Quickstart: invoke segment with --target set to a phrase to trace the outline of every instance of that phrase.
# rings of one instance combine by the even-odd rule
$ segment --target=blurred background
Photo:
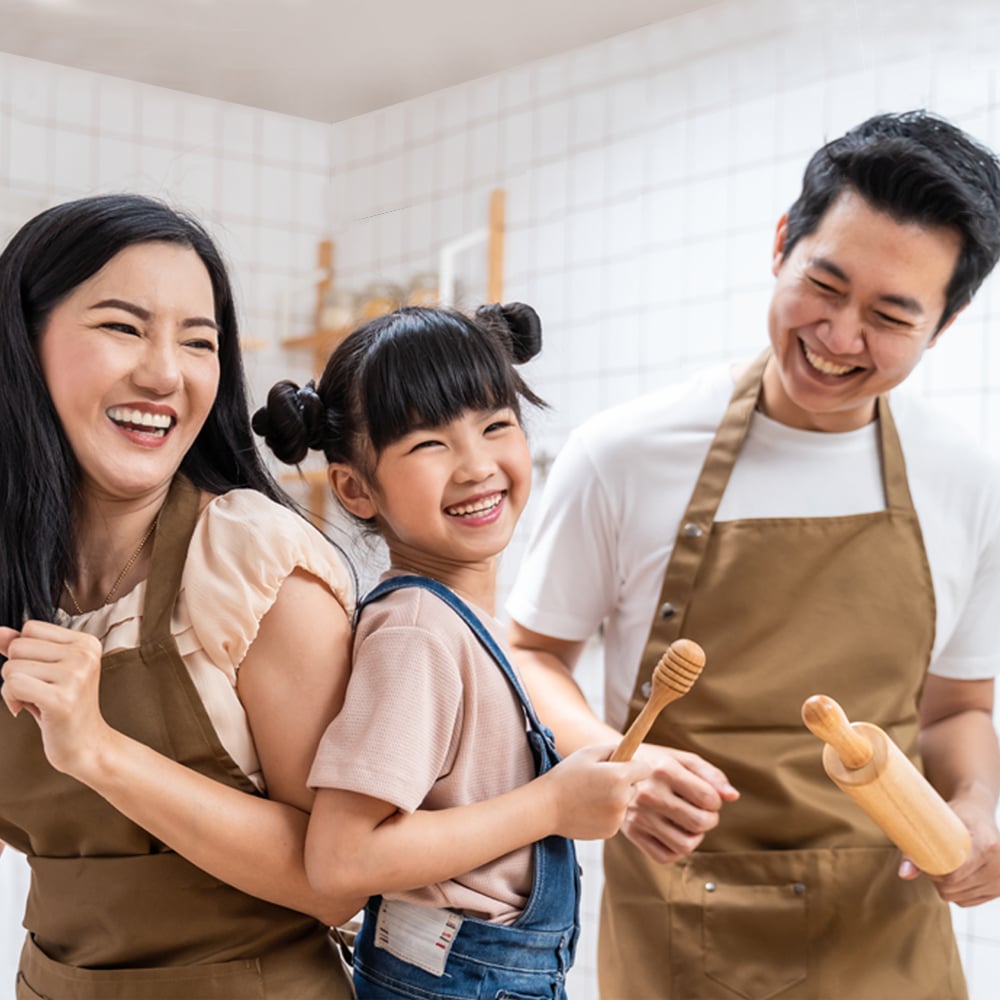
[[[804,163],[815,148],[876,111],[923,106],[943,114],[994,148],[1000,147],[999,11],[990,1],[854,0],[507,0],[501,5],[455,0],[368,3],[322,0],[0,0],[0,243],[22,220],[54,202],[96,192],[135,191],[159,197],[198,216],[217,237],[233,267],[252,390],[258,403],[277,378],[308,379],[352,322],[402,301],[477,303],[489,297],[531,302],[545,322],[545,350],[525,374],[553,409],[530,424],[538,490],[568,431],[591,413],[712,364],[751,356],[765,345],[773,226],[796,194]],[[995,276],[913,375],[906,390],[936,398],[990,450],[1000,455],[1000,346],[990,335],[1000,310]],[[1000,903],[954,914],[973,1000],[994,1000],[1000,975]],[[0,860],[0,997],[11,996],[26,881],[23,861],[7,852]],[[585,936],[569,990],[574,1000],[596,999],[593,953],[601,878],[599,849],[585,844]],[[321,516],[332,517],[312,468],[285,484]],[[511,583],[533,517],[531,504],[502,566],[504,592]],[[596,640],[581,670],[584,687],[599,701]],[[358,548],[366,578],[377,571],[379,552]]]

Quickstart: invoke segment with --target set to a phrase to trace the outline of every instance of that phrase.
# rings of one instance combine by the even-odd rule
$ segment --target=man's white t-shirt
[[[560,639],[584,640],[605,623],[605,700],[607,721],[621,728],[677,531],[710,444],[732,394],[735,369],[727,364],[704,372],[684,384],[668,387],[594,416],[572,434],[552,467],[531,539],[507,605],[510,616],[528,629]],[[1000,613],[1000,464],[974,445],[963,432],[919,398],[895,391],[889,400],[904,454],[911,495],[919,518],[934,585],[937,614],[935,643],[930,668],[934,674],[961,679],[989,678],[1000,672],[1000,647],[996,623]],[[717,521],[767,517],[828,517],[869,512],[885,508],[876,422],[849,433],[833,434],[791,429],[756,412],[717,513]]]

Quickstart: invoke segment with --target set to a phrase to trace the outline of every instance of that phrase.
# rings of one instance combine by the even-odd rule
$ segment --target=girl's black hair
[[[266,406],[255,413],[252,425],[280,460],[293,465],[301,462],[309,450],[322,450],[328,462],[344,462],[366,471],[371,449],[376,457],[386,447],[420,426],[441,426],[467,411],[509,407],[521,418],[521,400],[545,407],[513,367],[534,357],[541,348],[541,325],[535,309],[520,303],[480,307],[473,318],[452,310],[408,307],[371,321],[351,333],[332,354],[317,386],[281,381],[270,389]]]
[[[232,292],[225,265],[211,237],[197,222],[159,201],[136,195],[104,195],[64,203],[39,214],[17,231],[0,256],[0,545],[0,624],[19,628],[26,616],[51,621],[64,578],[74,567],[73,506],[79,479],[78,465],[51,400],[38,358],[38,341],[55,306],[124,249],[137,244],[164,242],[189,248],[197,254],[210,274],[219,336],[220,381],[215,402],[205,424],[180,467],[198,488],[217,494],[239,487],[253,488],[281,504],[292,505],[263,464],[254,444]]]

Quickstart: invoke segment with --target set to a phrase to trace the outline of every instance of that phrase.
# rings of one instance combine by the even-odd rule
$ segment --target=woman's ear
[[[361,520],[369,520],[376,515],[377,509],[369,488],[353,467],[343,463],[331,463],[328,468],[328,478],[333,492],[344,509]]]

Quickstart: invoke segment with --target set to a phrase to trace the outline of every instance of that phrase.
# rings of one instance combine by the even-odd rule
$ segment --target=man
[[[948,122],[924,112],[876,116],[819,150],[807,165],[801,194],[776,227],[768,351],[743,370],[721,368],[599,415],[574,433],[551,471],[535,533],[508,606],[512,645],[542,717],[555,729],[561,750],[610,739],[641,709],[654,665],[668,642],[682,635],[703,645],[708,661],[694,689],[662,715],[641,752],[655,762],[620,835],[607,845],[599,963],[603,998],[941,1000],[967,996],[945,900],[971,906],[1000,894],[1000,834],[994,821],[1000,784],[1000,755],[992,722],[993,682],[1000,660],[993,622],[1000,607],[1000,470],[917,399],[893,394],[969,301],[1000,255],[1000,168],[994,156]],[[835,697],[851,718],[880,724],[926,774],[972,833],[972,855],[955,873],[934,879],[917,871],[821,769],[821,743],[801,724],[801,703],[817,692]],[[570,674],[587,638],[604,622],[607,724],[590,710]]]

